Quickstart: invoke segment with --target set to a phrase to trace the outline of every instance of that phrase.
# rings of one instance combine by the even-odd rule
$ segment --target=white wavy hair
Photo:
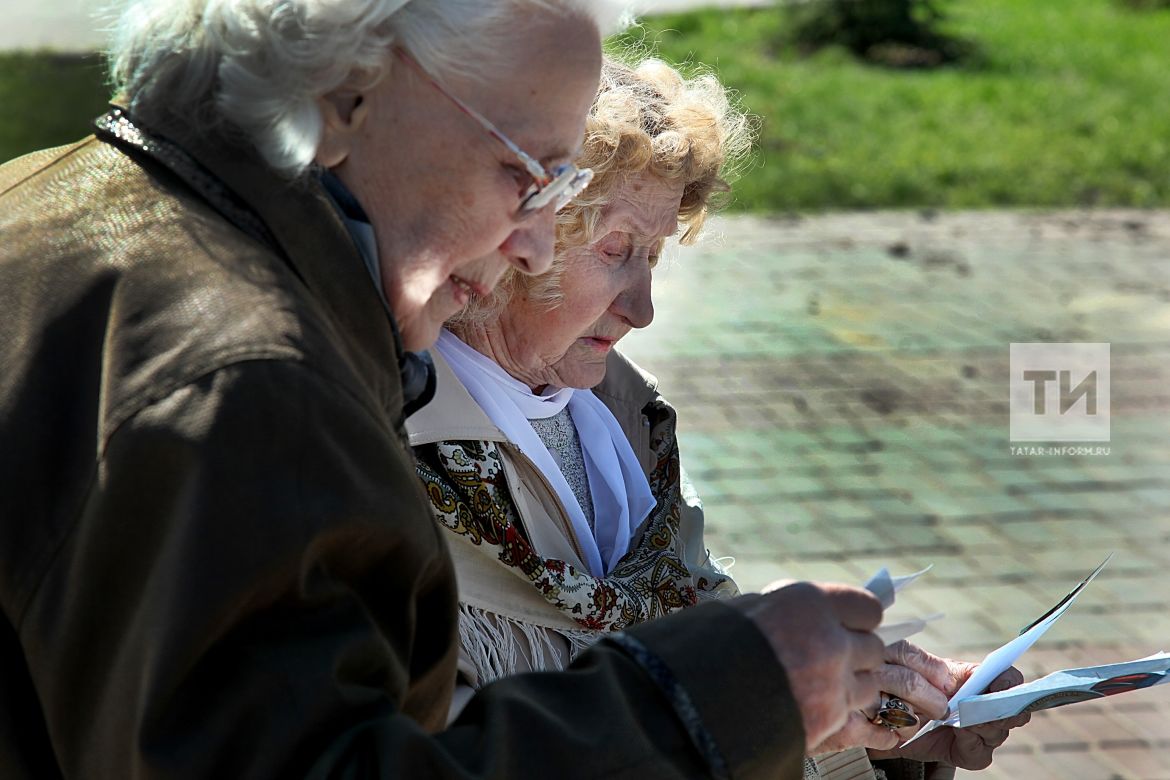
[[[130,110],[156,107],[204,127],[223,126],[245,135],[272,168],[295,178],[311,165],[322,137],[323,121],[315,99],[341,87],[370,87],[381,78],[392,46],[402,46],[436,77],[459,75],[488,80],[514,49],[518,26],[527,25],[525,16],[536,12],[570,14],[595,24],[602,36],[614,31],[627,16],[615,0],[297,0],[130,0],[119,16],[110,52],[111,78],[118,95],[130,101]]]

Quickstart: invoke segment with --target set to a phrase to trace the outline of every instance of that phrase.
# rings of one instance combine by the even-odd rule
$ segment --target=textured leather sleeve
[[[590,650],[568,673],[526,675],[495,683],[476,695],[453,726],[441,732],[455,676],[455,591],[449,556],[424,504],[408,456],[395,437],[339,384],[291,362],[257,361],[220,369],[157,400],[125,421],[108,440],[76,525],[57,552],[19,626],[63,773],[94,778],[203,778],[702,777],[710,772],[670,699],[630,653],[612,644]],[[686,691],[735,777],[798,777],[803,736],[781,669],[752,624],[727,606],[708,605],[630,632],[663,662]]]
[[[646,666],[687,728],[691,740],[706,757],[710,768],[724,770],[710,775],[737,778],[801,778],[803,774],[805,739],[802,722],[785,673],[766,638],[741,611],[715,600],[636,626],[627,632],[648,650],[653,660]],[[655,660],[666,668],[665,681],[654,672]],[[672,680],[678,683],[677,691],[670,685]]]

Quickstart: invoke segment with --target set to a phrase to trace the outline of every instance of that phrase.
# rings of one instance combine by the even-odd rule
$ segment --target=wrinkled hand
[[[879,686],[873,672],[882,664],[883,649],[881,640],[872,632],[881,623],[882,607],[873,595],[859,588],[845,585],[802,582],[777,582],[759,597],[739,599],[729,602],[754,621],[768,639],[786,673],[792,693],[798,704],[806,737],[806,748],[811,748],[842,727],[849,713],[876,700]]]
[[[884,663],[875,672],[881,692],[894,695],[908,703],[924,724],[926,720],[945,716],[949,697],[962,683],[974,668],[974,665],[951,662],[933,655],[906,641],[902,640],[885,648]],[[907,737],[871,722],[880,702],[876,697],[859,710],[851,712],[845,726],[815,748],[814,755],[834,752],[857,746],[886,750],[894,748]],[[901,730],[912,734],[917,728]]]
[[[991,765],[993,751],[1007,740],[1009,730],[1029,723],[1030,713],[1025,713],[1014,717],[966,728],[941,727],[904,748],[889,750],[870,750],[871,759],[904,758],[927,762],[938,762],[951,766],[969,770],[979,770]],[[944,660],[949,669],[954,683],[945,690],[948,698],[954,694],[975,668],[975,664]],[[1005,671],[989,685],[988,692],[997,692],[1023,683],[1023,674],[1013,667]],[[904,729],[898,732],[901,739],[908,739],[919,727]]]

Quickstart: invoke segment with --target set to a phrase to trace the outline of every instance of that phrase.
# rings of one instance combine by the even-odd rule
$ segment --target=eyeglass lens
[[[554,210],[559,211],[585,190],[594,175],[591,169],[578,169],[574,166],[566,164],[554,169],[552,181],[542,187],[534,185],[532,190],[526,195],[519,208],[519,216],[526,217],[544,208],[550,204],[554,204]]]

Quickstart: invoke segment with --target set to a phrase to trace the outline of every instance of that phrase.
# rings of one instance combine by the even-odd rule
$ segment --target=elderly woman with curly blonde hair
[[[702,514],[680,470],[673,409],[656,394],[655,381],[613,348],[631,330],[652,321],[651,275],[665,242],[682,228],[681,243],[694,242],[716,195],[729,190],[721,172],[744,154],[750,143],[747,120],[729,104],[721,84],[709,75],[688,82],[662,61],[647,60],[635,69],[611,60],[603,64],[601,87],[587,122],[583,149],[576,162],[594,169],[593,185],[557,217],[557,253],[552,272],[533,281],[507,274],[493,295],[480,298],[448,324],[433,352],[439,377],[435,402],[407,422],[434,512],[448,530],[460,582],[463,675],[471,688],[528,669],[562,668],[600,632],[615,631],[719,595],[736,595],[736,585],[702,547]]]
[[[667,239],[694,244],[708,216],[729,189],[727,178],[750,150],[750,124],[712,75],[688,79],[662,61],[650,58],[633,67],[607,57],[577,163],[594,171],[593,185],[557,216],[556,254],[551,272],[539,277],[508,273],[494,293],[478,297],[443,330],[433,354],[438,378],[434,402],[406,422],[422,481],[456,562],[460,601],[461,679],[451,716],[485,683],[521,672],[564,668],[579,652],[602,636],[705,601],[736,596],[739,588],[704,546],[702,508],[680,464],[675,411],[657,392],[657,381],[614,348],[628,332],[652,323],[652,274]],[[969,669],[902,643],[889,648],[880,676],[884,689],[908,700],[924,714],[943,715],[949,695]],[[854,746],[892,748],[900,737],[858,716],[813,752],[831,752]],[[864,749],[833,756],[826,777],[871,769]],[[974,762],[937,737],[918,759],[955,758],[960,765]],[[805,776],[817,777],[816,764],[808,762]]]

